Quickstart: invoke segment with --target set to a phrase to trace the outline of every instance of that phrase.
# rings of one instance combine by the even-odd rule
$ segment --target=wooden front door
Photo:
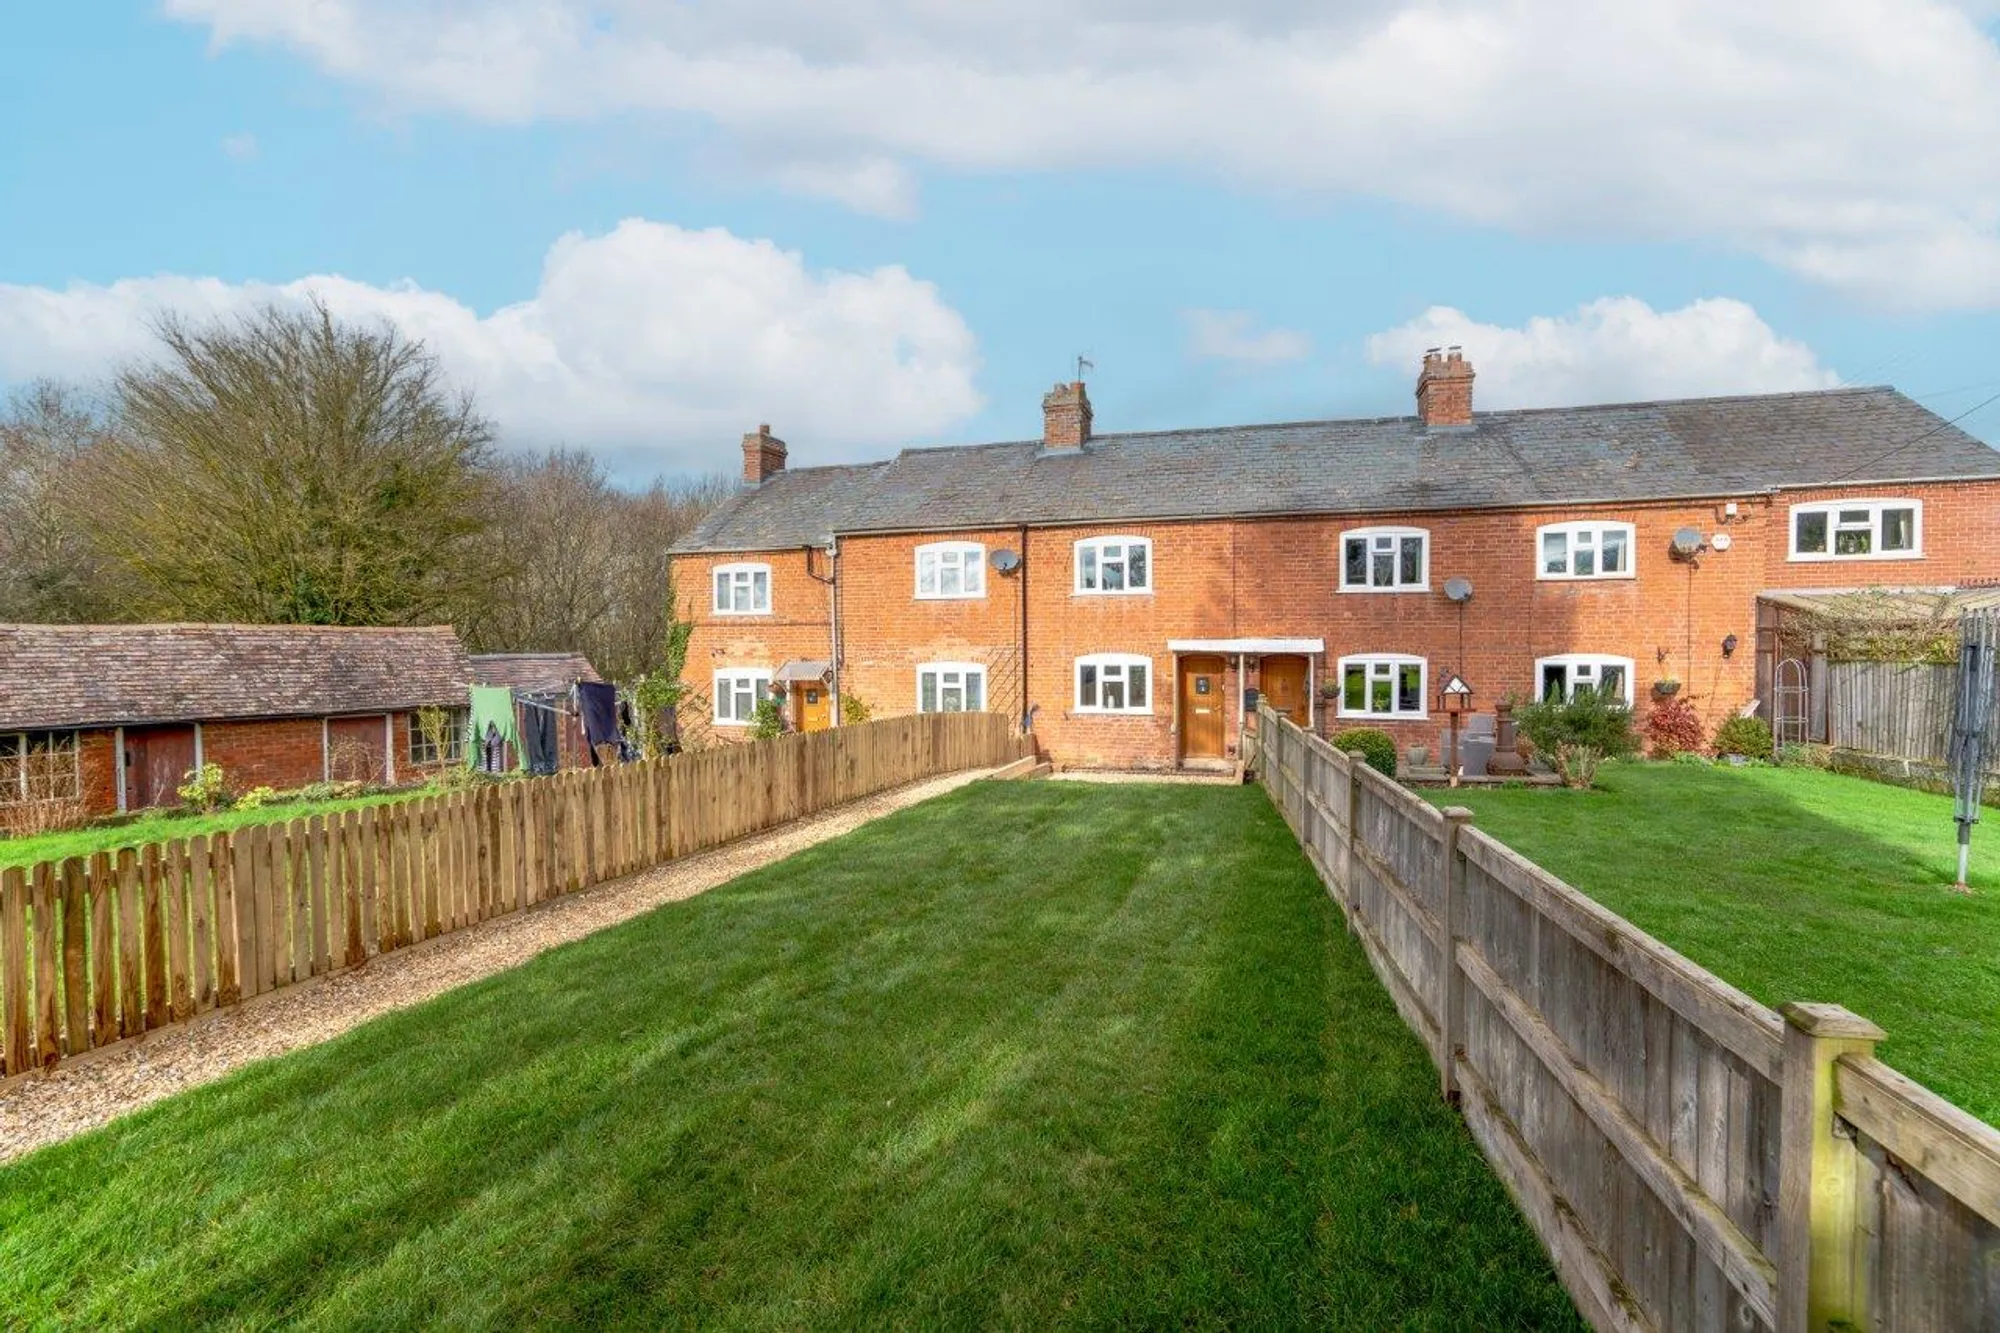
[[[1178,684],[1181,740],[1181,758],[1186,759],[1219,759],[1225,757],[1226,705],[1224,685],[1224,660],[1217,656],[1190,656],[1180,659]]]
[[[793,684],[794,712],[799,731],[810,732],[825,729],[831,725],[831,691],[821,682]]]
[[[179,800],[177,789],[185,782],[195,763],[195,738],[193,725],[127,728],[125,739],[127,808],[134,810],[173,804]]]
[[[1285,715],[1302,729],[1310,726],[1310,701],[1308,695],[1308,675],[1306,658],[1300,656],[1263,656],[1260,668],[1261,697],[1276,711]]]

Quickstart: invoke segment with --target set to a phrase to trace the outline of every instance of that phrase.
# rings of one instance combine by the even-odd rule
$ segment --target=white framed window
[[[1406,527],[1383,527],[1352,530],[1341,533],[1341,592],[1425,591],[1428,587],[1429,534],[1425,529]]]
[[[414,766],[463,763],[465,756],[465,743],[470,721],[469,708],[448,708],[439,710],[443,715],[442,736],[427,736],[418,714],[412,713],[409,718],[409,761]]]
[[[77,799],[82,795],[80,747],[77,731],[45,731],[0,733],[0,806],[30,802]]]
[[[1074,591],[1080,595],[1106,595],[1148,593],[1152,592],[1152,540],[1145,537],[1108,536],[1078,540],[1074,546]]]
[[[1893,559],[1921,558],[1922,550],[1922,502],[1908,499],[1875,499],[1852,501],[1820,502],[1791,506],[1789,559],[1796,561]]]
[[[1359,718],[1424,718],[1427,714],[1427,661],[1422,657],[1400,654],[1375,654],[1344,657],[1337,662],[1341,686],[1339,716]]]
[[[771,568],[768,564],[743,562],[719,565],[713,571],[713,611],[719,615],[754,615],[771,613]]]
[[[918,693],[917,710],[923,713],[946,712],[980,712],[985,708],[987,668],[980,664],[937,662],[920,665],[917,672]]]
[[[1613,694],[1629,707],[1633,702],[1634,663],[1632,659],[1598,654],[1568,654],[1538,659],[1535,666],[1538,697],[1544,700],[1567,701],[1585,688]]]
[[[1635,528],[1632,523],[1587,521],[1546,524],[1537,529],[1537,578],[1547,580],[1628,579],[1634,577]]]
[[[733,668],[714,672],[713,713],[715,724],[723,726],[747,726],[754,722],[757,704],[771,695],[772,672],[763,669]]]
[[[981,598],[985,596],[985,548],[982,544],[966,542],[941,542],[916,547],[916,598],[923,599]]]
[[[1152,660],[1142,655],[1105,653],[1078,657],[1075,662],[1075,711],[1081,713],[1145,714],[1152,713]]]

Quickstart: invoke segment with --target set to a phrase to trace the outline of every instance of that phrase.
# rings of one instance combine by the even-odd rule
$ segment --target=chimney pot
[[[1472,365],[1465,358],[1461,347],[1453,344],[1444,355],[1434,348],[1426,351],[1416,388],[1418,414],[1426,428],[1470,427],[1473,423],[1473,383],[1475,375]]]
[[[1043,399],[1044,417],[1044,448],[1053,451],[1078,451],[1092,435],[1092,410],[1084,383],[1080,380],[1067,383],[1058,382]]]
[[[785,469],[788,450],[784,442],[771,435],[769,423],[759,425],[757,431],[745,434],[742,439],[743,459],[743,487],[755,489]]]

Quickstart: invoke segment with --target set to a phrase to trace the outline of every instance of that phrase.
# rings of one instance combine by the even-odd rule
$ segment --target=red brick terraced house
[[[430,705],[463,712],[473,671],[454,629],[172,624],[80,626],[2,624],[0,628],[0,822],[8,806],[30,798],[81,798],[89,814],[101,814],[175,803],[186,772],[206,763],[219,764],[234,792],[264,785],[284,791],[331,778],[397,783],[464,756],[457,737],[438,754],[412,722],[413,711]]]
[[[694,625],[686,676],[712,697],[717,735],[740,736],[761,692],[776,692],[793,726],[838,724],[838,697],[854,696],[877,716],[956,707],[1001,710],[1029,721],[1044,754],[1065,767],[1225,766],[1237,756],[1252,692],[1319,732],[1380,725],[1406,745],[1437,745],[1444,724],[1438,690],[1454,672],[1472,685],[1475,706],[1590,686],[1616,689],[1643,712],[1659,682],[1674,681],[1711,723],[1769,700],[1768,659],[1756,640],[1760,593],[1866,587],[1951,588],[2000,579],[2000,454],[1890,387],[1474,413],[1472,365],[1455,349],[1425,357],[1413,416],[1097,435],[1083,384],[1061,384],[1045,397],[1041,440],[906,450],[884,463],[787,470],[785,445],[763,427],[743,439],[743,487],[676,549],[676,585]]]

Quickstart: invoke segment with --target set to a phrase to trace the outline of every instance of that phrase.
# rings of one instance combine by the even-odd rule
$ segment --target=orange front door
[[[793,686],[795,710],[799,730],[809,732],[825,729],[831,724],[830,692],[823,683],[800,683]]]
[[[1276,711],[1285,715],[1298,726],[1305,728],[1310,726],[1310,703],[1307,692],[1307,662],[1303,656],[1266,656],[1261,659],[1260,674],[1261,697]]]
[[[1211,656],[1191,656],[1180,659],[1178,684],[1182,759],[1219,759],[1224,757],[1226,705],[1223,658]]]

